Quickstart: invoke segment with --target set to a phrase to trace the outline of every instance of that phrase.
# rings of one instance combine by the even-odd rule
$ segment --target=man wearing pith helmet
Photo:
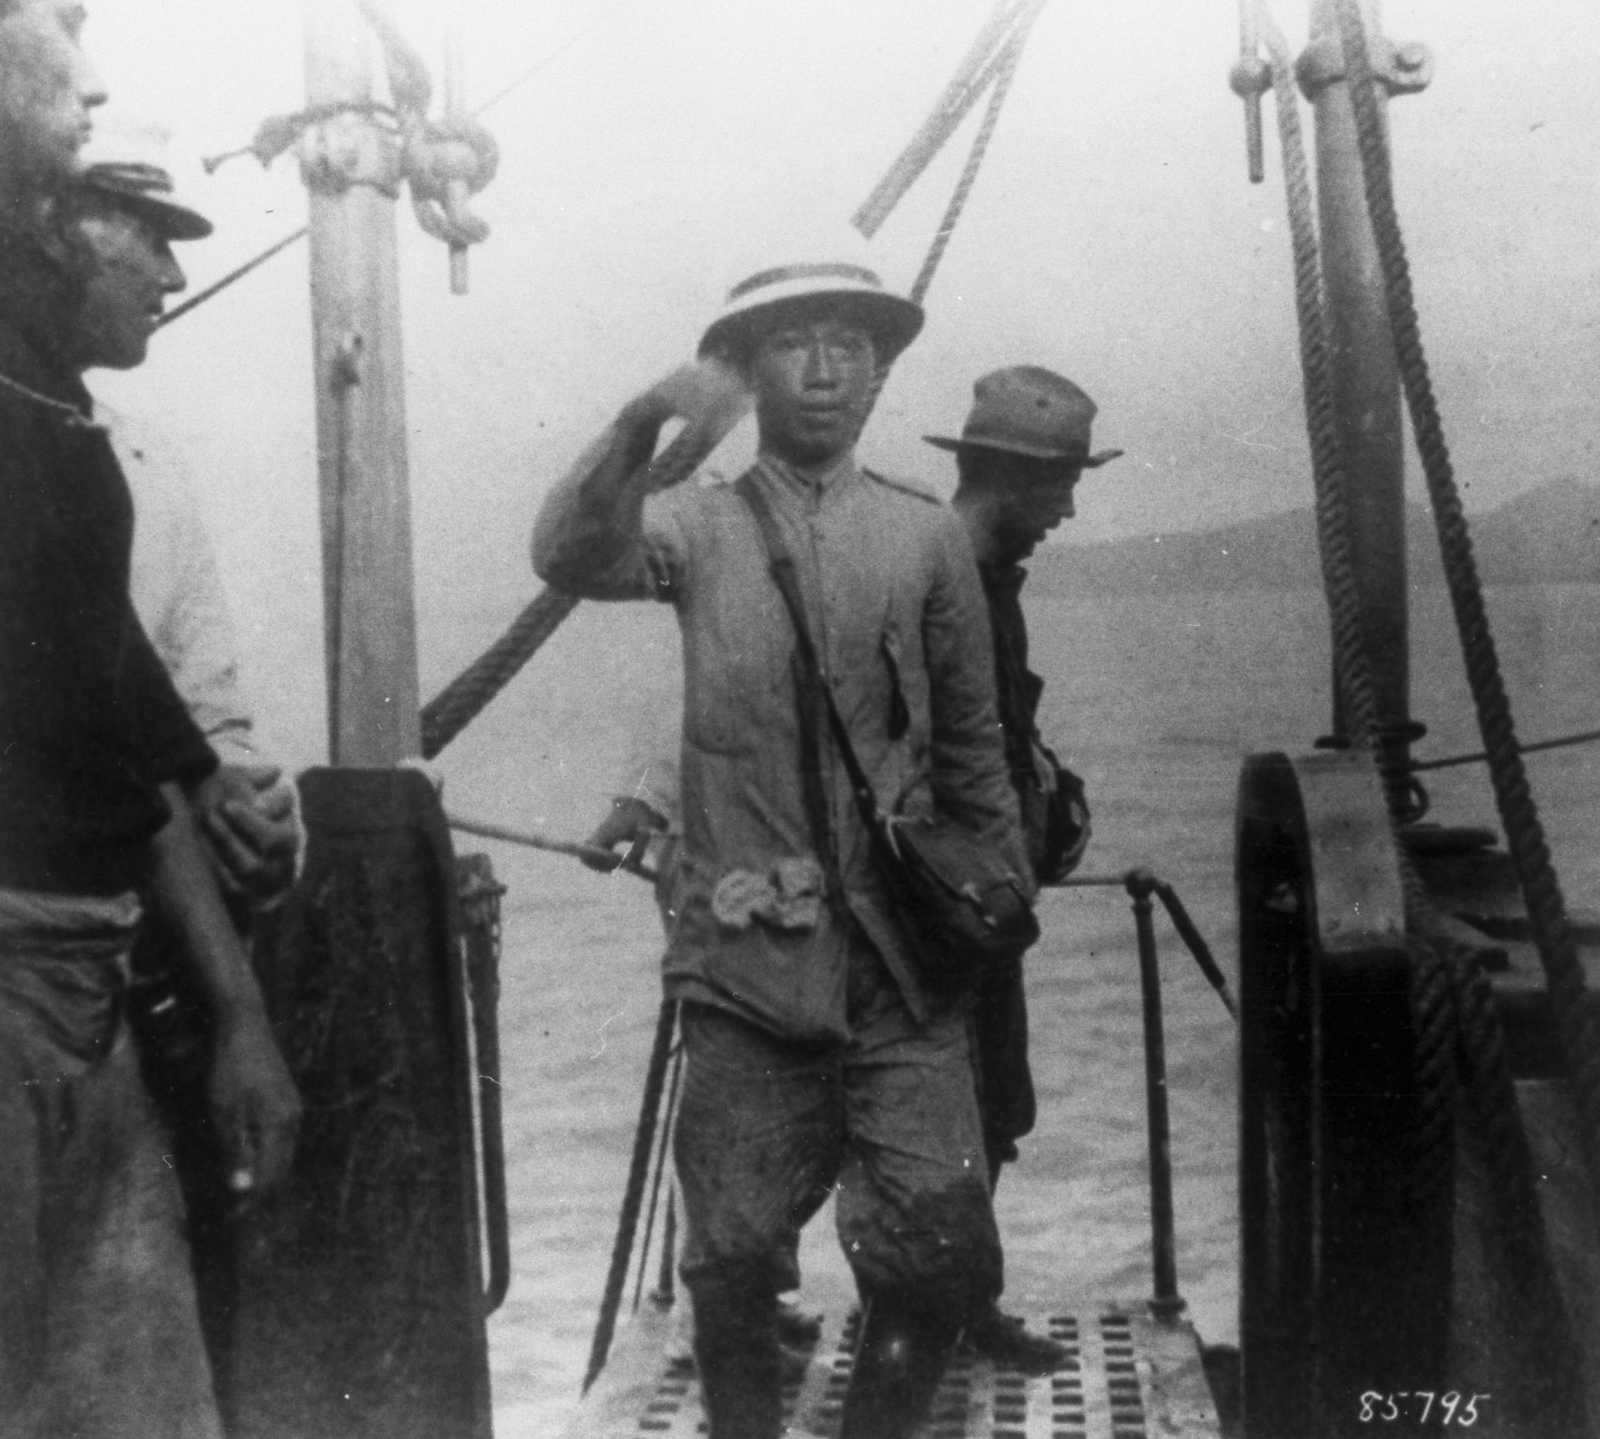
[[[1028,668],[1028,636],[1021,603],[1024,563],[1049,531],[1074,514],[1074,490],[1082,474],[1120,455],[1121,450],[1090,451],[1090,430],[1097,407],[1078,386],[1047,368],[1016,365],[986,374],[974,385],[974,399],[960,437],[925,436],[930,445],[955,453],[960,480],[952,504],[966,528],[980,570],[994,643],[997,702],[1011,782],[1017,796],[1034,875],[1041,885],[1063,880],[1080,858],[1088,837],[1088,815],[1081,785],[1044,742],[1036,720],[1044,682]],[[973,1039],[990,1186],[997,1184],[1002,1165],[1017,1158],[1017,1140],[1034,1128],[1035,1099],[1028,1057],[1027,1017],[1020,962],[986,967],[975,998]],[[1066,1350],[994,1308],[969,1324],[967,1342],[989,1358],[1035,1372],[1050,1370],[1066,1358]]]
[[[862,264],[827,261],[769,265],[738,284],[700,342],[700,359],[634,398],[543,507],[532,538],[535,570],[554,587],[593,598],[657,598],[675,606],[683,638],[685,703],[681,772],[684,831],[664,978],[667,996],[679,1000],[687,1069],[675,1151],[689,1224],[681,1270],[694,1298],[697,1355],[712,1439],[775,1439],[781,1430],[775,1298],[791,1267],[798,1226],[835,1187],[839,1235],[866,1307],[862,1339],[841,1422],[844,1439],[910,1435],[923,1417],[961,1325],[1000,1291],[1000,1261],[972,1080],[967,995],[925,983],[913,947],[896,922],[821,696],[797,668],[797,632],[775,581],[751,491],[791,563],[820,672],[881,804],[910,813],[941,810],[967,824],[1028,872],[994,706],[992,648],[972,550],[953,513],[918,490],[881,478],[857,464],[854,449],[883,371],[917,335],[923,315]],[[679,418],[709,444],[753,401],[759,458],[737,485],[683,485],[646,505],[646,468],[664,423]]]

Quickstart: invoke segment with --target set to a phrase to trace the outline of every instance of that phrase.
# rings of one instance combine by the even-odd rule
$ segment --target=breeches
[[[791,1044],[714,1007],[685,1003],[681,1029],[688,1063],[674,1149],[688,1222],[681,1272],[690,1288],[734,1275],[759,1275],[776,1290],[791,1286],[799,1229],[834,1190],[839,1238],[863,1294],[888,1291],[916,1294],[955,1313],[972,1312],[1001,1291],[1001,1262],[976,1105],[965,1014],[956,1010],[917,1027],[896,996],[869,1009],[846,1045],[824,1050]]]

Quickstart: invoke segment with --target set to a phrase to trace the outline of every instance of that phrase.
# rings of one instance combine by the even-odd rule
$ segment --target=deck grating
[[[1030,1377],[960,1352],[948,1368],[923,1431],[924,1439],[1151,1439],[1175,1431],[1151,1408],[1173,1385],[1172,1375],[1156,1372],[1172,1356],[1193,1347],[1193,1334],[1184,1329],[1161,1336],[1139,1306],[1105,1307],[1084,1312],[1027,1316],[1031,1328],[1047,1333],[1068,1349],[1068,1360],[1050,1376]],[[590,1417],[596,1426],[583,1432],[611,1439],[695,1439],[706,1432],[693,1365],[682,1360],[667,1364],[652,1387],[646,1379],[616,1394]],[[852,1310],[842,1321],[826,1322],[806,1373],[783,1390],[783,1413],[791,1432],[821,1439],[837,1439],[842,1403],[849,1381],[860,1317]],[[1191,1393],[1192,1384],[1182,1396],[1188,1414],[1209,1410],[1209,1396]],[[1215,1419],[1205,1414],[1206,1423],[1182,1432],[1216,1435]]]

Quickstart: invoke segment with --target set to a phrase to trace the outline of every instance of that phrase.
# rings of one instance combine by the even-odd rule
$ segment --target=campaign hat
[[[924,435],[925,441],[946,451],[991,450],[1044,460],[1067,462],[1086,469],[1098,467],[1125,453],[1119,449],[1090,452],[1090,432],[1098,408],[1082,388],[1042,366],[1023,365],[1003,368],[984,375],[974,384],[974,401],[959,437]]]

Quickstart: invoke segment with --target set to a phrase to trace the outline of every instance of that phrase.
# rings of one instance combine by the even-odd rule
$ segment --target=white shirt
[[[130,587],[133,603],[153,645],[195,721],[225,764],[261,764],[254,742],[252,710],[242,684],[238,659],[240,648],[210,538],[203,523],[195,489],[181,455],[170,444],[137,422],[100,406],[98,417],[105,425],[132,492],[135,510]]]

